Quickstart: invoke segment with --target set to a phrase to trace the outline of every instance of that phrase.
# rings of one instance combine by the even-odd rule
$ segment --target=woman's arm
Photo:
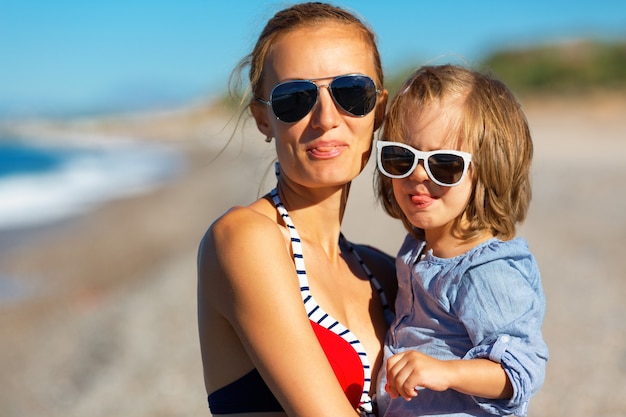
[[[224,358],[211,357],[211,345],[219,344],[204,326],[222,318],[231,327],[239,341],[228,340],[235,352],[239,351],[244,363],[251,359],[250,368],[256,367],[289,416],[317,416],[329,414],[336,416],[354,416],[356,412],[346,398],[314,334],[303,306],[293,262],[287,249],[284,236],[274,222],[266,216],[248,208],[239,208],[231,211],[215,223],[203,240],[199,256],[199,320],[201,343],[208,346],[202,350],[206,368]],[[206,369],[204,374],[211,373],[211,369]]]

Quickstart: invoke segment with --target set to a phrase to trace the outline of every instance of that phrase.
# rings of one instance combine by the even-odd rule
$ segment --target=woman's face
[[[470,169],[461,182],[457,185],[452,187],[442,186],[431,181],[421,160],[413,173],[405,178],[392,180],[394,194],[399,206],[413,225],[424,230],[429,243],[449,231],[453,221],[462,214],[468,203],[472,190],[472,170],[470,164]],[[451,150],[458,150],[457,132],[462,110],[459,100],[448,102],[435,102],[422,109],[417,117],[412,116],[410,111],[405,120],[406,131],[403,142],[420,151],[431,151],[444,149]]]
[[[306,187],[314,188],[343,185],[355,178],[365,166],[370,154],[375,121],[376,109],[362,117],[354,116],[336,106],[328,88],[320,87],[317,102],[311,111],[300,120],[293,123],[286,123],[277,119],[270,106],[255,102],[251,107],[259,129],[264,135],[274,137],[282,174],[286,179]],[[358,73],[367,75],[373,79],[379,88],[373,57],[369,46],[352,27],[336,24],[327,24],[314,28],[301,28],[283,35],[270,49],[264,63],[263,99],[268,101],[271,90],[276,84],[290,80],[315,79],[318,86],[326,85],[339,75]],[[386,92],[378,96],[377,107],[385,108]]]

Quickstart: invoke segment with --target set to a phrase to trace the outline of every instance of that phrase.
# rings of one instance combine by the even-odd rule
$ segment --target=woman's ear
[[[375,118],[374,131],[376,131],[382,124],[384,120],[387,106],[388,96],[388,89],[383,89],[380,93],[376,104],[375,113]]]
[[[253,101],[249,104],[250,110],[255,120],[258,129],[261,133],[267,137],[271,137],[275,136],[272,130],[272,126],[269,122],[268,115],[268,106],[264,104]]]

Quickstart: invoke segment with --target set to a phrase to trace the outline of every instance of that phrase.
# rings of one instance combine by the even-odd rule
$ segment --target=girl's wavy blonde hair
[[[453,223],[453,232],[457,237],[469,240],[486,231],[503,240],[509,240],[515,236],[517,224],[523,222],[526,217],[531,197],[530,170],[533,152],[533,144],[527,121],[519,103],[505,84],[488,75],[456,65],[422,66],[407,80],[391,103],[381,133],[381,138],[385,140],[406,143],[406,131],[404,122],[410,117],[417,117],[423,109],[436,102],[458,98],[462,99],[462,115],[457,124],[458,132],[457,140],[461,149],[472,154],[470,171],[473,181],[473,189],[468,203],[463,213]],[[377,171],[374,182],[378,198],[387,213],[393,217],[401,220],[408,231],[419,238],[424,238],[423,230],[413,226],[398,205],[393,193],[392,180]]]

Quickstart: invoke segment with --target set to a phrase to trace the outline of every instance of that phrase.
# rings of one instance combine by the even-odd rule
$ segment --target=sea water
[[[136,141],[120,138],[112,138],[97,140],[92,138],[80,144],[28,140],[6,137],[0,139],[0,231],[40,226],[83,213],[106,201],[148,191],[179,173],[182,167],[182,157],[173,148],[144,141]]]
[[[172,179],[184,170],[184,159],[182,154],[173,147],[151,142],[120,138],[83,137],[72,140],[45,140],[38,138],[29,139],[0,136],[0,258],[24,236],[84,213],[108,201],[147,192]],[[0,303],[9,299],[19,298],[19,284],[11,277],[3,276],[0,267]]]

